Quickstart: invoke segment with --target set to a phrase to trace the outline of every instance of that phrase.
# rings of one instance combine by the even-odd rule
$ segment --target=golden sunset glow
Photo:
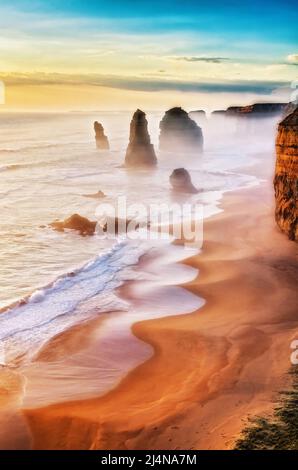
[[[197,20],[187,8],[183,15],[166,17],[164,11],[152,19],[140,13],[136,16],[131,3],[127,9],[123,9],[125,2],[121,2],[118,15],[98,3],[98,10],[80,11],[80,2],[71,2],[70,8],[55,9],[55,1],[47,7],[41,1],[39,12],[23,0],[11,6],[5,3],[0,6],[1,39],[0,44],[1,62],[0,77],[6,86],[6,100],[2,109],[45,108],[57,109],[89,108],[112,109],[117,104],[118,109],[133,109],[136,103],[141,103],[149,109],[169,107],[175,102],[187,107],[197,106],[199,102],[210,108],[223,107],[228,103],[236,103],[241,92],[241,102],[246,103],[256,100],[289,98],[291,82],[296,78],[297,55],[291,31],[281,31],[278,43],[274,35],[276,18],[264,29],[259,27],[251,37],[241,25],[246,23],[246,18],[234,12],[230,19],[235,28],[225,27],[221,20],[221,11],[201,10]],[[211,31],[209,20],[210,14],[218,27]]]

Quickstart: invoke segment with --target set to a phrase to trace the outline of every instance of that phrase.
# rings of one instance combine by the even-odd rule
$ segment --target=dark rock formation
[[[153,166],[157,164],[157,160],[154,149],[153,145],[151,144],[150,137],[148,131],[148,124],[145,113],[138,109],[134,114],[130,126],[130,135],[129,144],[127,148],[125,159],[125,165],[128,167],[132,167]]]
[[[270,134],[275,131],[275,127],[280,119],[282,118],[284,111],[287,107],[287,103],[256,103],[248,106],[232,106],[227,108],[226,111],[219,110],[212,113],[211,116],[214,122],[218,124],[218,128],[224,128],[226,133],[232,133],[235,137],[247,137],[247,135],[259,135]],[[259,125],[261,119],[262,121],[262,126]]]
[[[277,157],[275,171],[274,184],[276,204],[275,215],[276,221],[279,226],[288,236],[292,240],[298,240],[298,210],[297,206],[298,192],[298,108],[294,112],[286,117],[279,125],[276,143],[276,151]]]
[[[94,127],[95,135],[96,145],[98,149],[107,150],[109,149],[109,144],[107,136],[104,134],[104,130],[102,125],[99,122],[95,121],[94,123]]]
[[[159,145],[161,150],[169,151],[188,152],[202,151],[203,145],[203,137],[201,128],[189,116],[187,112],[180,107],[176,107],[167,111],[160,123],[160,136]]]
[[[211,112],[211,117],[216,116],[224,116],[226,114],[226,110],[215,110]]]
[[[189,173],[186,169],[182,168],[179,168],[174,170],[170,176],[170,182],[173,188],[173,190],[177,192],[190,193],[194,194],[199,192],[194,186],[192,183],[191,178]]]
[[[90,236],[94,234],[96,228],[97,222],[90,221],[86,218],[81,216],[78,214],[73,214],[72,216],[63,221],[55,221],[49,225],[56,231],[62,232],[66,229],[76,230],[83,236]]]
[[[231,106],[226,109],[225,114],[227,116],[238,116],[238,114],[241,114],[241,110],[246,108],[247,107],[237,106]],[[242,114],[247,114],[247,112],[246,112]]]
[[[247,106],[234,106],[227,108],[226,113],[227,116],[233,116],[261,118],[268,117],[273,117],[277,115],[281,115],[286,107],[288,103],[257,103]]]
[[[251,105],[245,106],[233,106],[229,107],[225,110],[216,110],[211,113],[211,117],[221,116],[228,117],[245,117],[260,118],[273,117],[284,114],[285,109],[290,105],[287,103],[256,103]]]

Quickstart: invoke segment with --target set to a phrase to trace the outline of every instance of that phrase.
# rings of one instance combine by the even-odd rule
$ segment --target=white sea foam
[[[137,243],[122,242],[117,244],[109,251],[74,271],[59,278],[49,286],[34,292],[27,300],[7,311],[0,316],[0,336],[5,352],[5,359],[8,363],[20,355],[30,350],[30,356],[47,340],[71,326],[89,318],[96,313],[113,310],[122,310],[126,308],[125,302],[121,301],[113,292],[125,279],[125,269],[136,264],[145,250],[144,246]]]

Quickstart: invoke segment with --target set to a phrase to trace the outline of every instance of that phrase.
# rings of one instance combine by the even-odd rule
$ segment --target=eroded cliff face
[[[276,152],[277,156],[276,163],[274,182],[276,204],[275,215],[276,221],[279,226],[288,236],[292,240],[298,240],[298,210],[297,206],[298,190],[298,108],[296,107],[295,111],[290,114],[279,124],[276,142]]]
[[[157,164],[157,160],[154,149],[153,145],[151,144],[150,137],[148,131],[148,124],[145,113],[138,109],[134,114],[130,126],[130,137],[129,144],[127,148],[125,160],[125,165],[129,167],[148,166],[153,166]]]

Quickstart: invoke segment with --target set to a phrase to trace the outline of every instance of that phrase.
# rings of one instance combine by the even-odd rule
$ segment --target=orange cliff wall
[[[298,210],[297,206],[298,186],[298,107],[296,110],[286,117],[278,126],[278,132],[276,140],[276,153],[277,157],[276,162],[274,184],[276,204],[275,213],[276,222],[279,226],[288,236],[292,240],[298,240]]]

